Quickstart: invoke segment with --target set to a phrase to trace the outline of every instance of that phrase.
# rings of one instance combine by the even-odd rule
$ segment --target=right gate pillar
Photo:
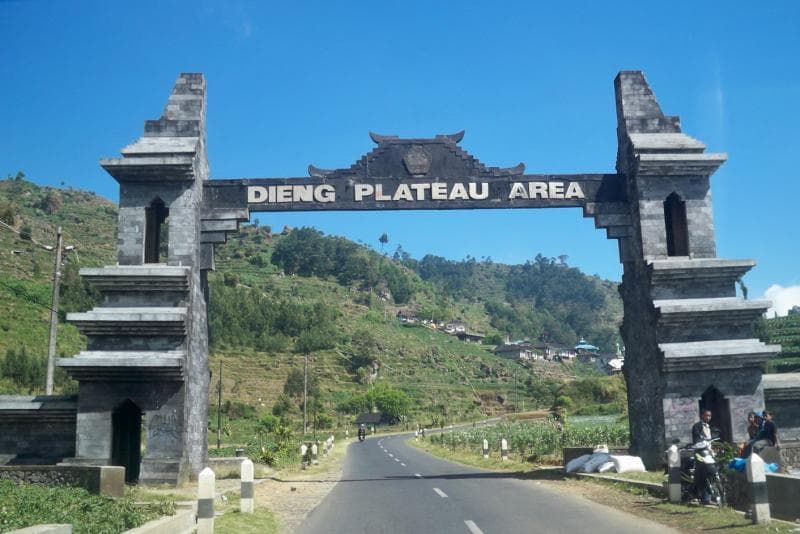
[[[665,116],[641,71],[621,71],[615,79],[618,142],[617,173],[625,175],[627,204],[587,205],[584,215],[594,217],[596,226],[607,229],[608,237],[617,239],[624,270],[620,291],[625,309],[621,332],[626,348],[624,374],[627,384],[632,453],[641,456],[649,467],[661,466],[667,446],[675,439],[689,443],[691,426],[698,420],[700,408],[713,410],[712,427],[719,427],[723,437],[736,443],[746,438],[746,412],[764,408],[762,374],[766,361],[781,349],[779,345],[767,345],[755,338],[753,326],[771,302],[737,297],[736,283],[756,262],[717,258],[711,198],[710,177],[727,158],[726,154],[705,153],[705,144],[681,132],[679,116]]]

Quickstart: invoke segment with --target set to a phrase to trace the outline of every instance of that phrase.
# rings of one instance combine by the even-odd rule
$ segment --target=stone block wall
[[[74,455],[76,430],[76,399],[72,396],[0,396],[0,465],[51,465]]]

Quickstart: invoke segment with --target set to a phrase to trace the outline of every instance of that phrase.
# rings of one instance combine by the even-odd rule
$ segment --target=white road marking
[[[472,534],[483,534],[483,532],[473,521],[469,520],[465,520],[464,522],[467,527]]]
[[[413,475],[417,478],[423,478],[421,474],[417,473],[416,473]]]
[[[400,459],[399,458],[395,458],[393,459],[397,462],[400,462]]]
[[[406,467],[406,464],[405,464],[401,462],[401,466]]]
[[[433,489],[439,496],[443,498],[447,498],[448,496],[443,491],[438,488],[433,488]]]
[[[393,458],[394,456],[392,453],[388,453],[389,456]]]

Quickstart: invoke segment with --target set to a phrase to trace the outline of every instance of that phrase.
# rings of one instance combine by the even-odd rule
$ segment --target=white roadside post
[[[673,444],[667,451],[668,473],[668,496],[670,502],[677,503],[681,501],[681,484],[680,461],[680,455],[677,446]]]
[[[508,459],[508,445],[507,441],[505,438],[501,439],[501,455],[502,461],[507,461]]]
[[[301,462],[301,466],[304,470],[306,467],[308,448],[305,444],[301,444],[300,449]]]
[[[214,506],[215,484],[215,474],[208,466],[202,470],[198,476],[197,522],[197,534],[213,534],[214,528]]]
[[[249,459],[245,459],[241,464],[241,479],[240,502],[240,513],[254,513],[254,488],[253,484],[254,480],[254,463]]]
[[[483,439],[482,446],[482,450],[484,460],[489,458],[489,444],[487,439]]]
[[[758,454],[752,452],[746,463],[746,468],[747,480],[751,484],[752,504],[752,517],[753,523],[760,524],[771,523],[770,510],[764,461]]]
[[[318,448],[316,443],[313,443],[311,447],[311,463],[315,465],[318,464]]]

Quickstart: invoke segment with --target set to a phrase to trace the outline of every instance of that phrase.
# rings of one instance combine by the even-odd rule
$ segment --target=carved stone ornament
[[[424,150],[422,146],[415,145],[404,155],[403,160],[404,164],[409,173],[413,176],[423,176],[427,174],[431,163],[431,156]]]

